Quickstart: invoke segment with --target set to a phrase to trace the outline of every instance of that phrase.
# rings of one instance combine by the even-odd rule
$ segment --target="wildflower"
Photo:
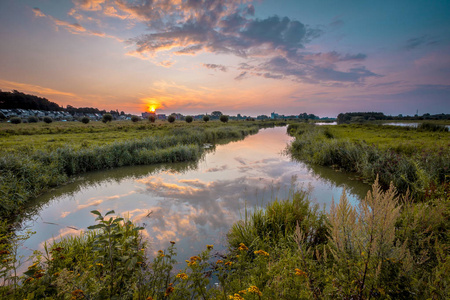
[[[220,260],[217,260],[216,264],[222,264],[223,262],[223,261],[219,259]]]
[[[73,291],[72,290],[71,294],[76,297],[80,295],[80,296],[84,293],[81,289],[77,289]]]
[[[213,249],[213,245],[208,245],[206,246],[208,250],[212,250]]]
[[[185,273],[180,273],[176,275],[176,278],[180,278],[180,279],[184,280],[188,279],[188,275]]]
[[[239,246],[238,250],[241,251],[248,251],[248,248],[244,243],[240,243]]]
[[[239,291],[240,294],[244,294],[244,296],[247,292],[247,290],[243,290]]]
[[[165,297],[169,296],[174,290],[174,287],[170,286],[166,289],[165,293]]]
[[[239,295],[240,294],[235,293],[234,295],[229,295],[229,299],[234,300],[245,300],[244,298]]]
[[[230,266],[233,264],[231,263],[233,262],[229,261],[225,263],[225,266]]]
[[[196,265],[196,261],[186,261],[188,262],[188,266],[191,266]]]
[[[153,297],[150,296],[145,299],[147,300],[153,300]]]
[[[105,266],[101,263],[96,263],[97,266],[103,267]]]
[[[262,296],[262,292],[257,288],[259,287],[253,286],[250,287],[246,290],[250,293],[253,293],[259,295],[257,296]]]
[[[30,282],[34,280],[34,278],[30,277],[26,279],[25,282],[26,283]]]
[[[268,256],[270,255],[268,253],[262,250],[256,250],[258,251],[254,251],[254,253],[260,255],[269,257]]]
[[[297,268],[295,270],[295,275],[300,276],[302,276],[307,277],[307,276],[306,272],[303,271]]]
[[[0,255],[9,254],[11,253],[7,250],[2,250],[1,252],[0,250]]]
[[[28,267],[29,270],[32,269],[37,266],[38,262],[35,262],[34,264]]]
[[[170,241],[170,242],[173,246],[175,243],[175,241]]]
[[[159,257],[165,257],[165,254],[161,253],[160,252]]]
[[[57,272],[52,275],[56,277],[59,276],[60,273],[58,272]]]
[[[198,261],[196,260],[201,261],[201,258],[198,256],[194,256],[190,257],[190,259],[191,263],[193,261]]]

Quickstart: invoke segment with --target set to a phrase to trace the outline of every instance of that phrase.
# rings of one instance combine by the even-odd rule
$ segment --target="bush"
[[[50,117],[47,116],[43,118],[43,121],[48,124],[53,122],[53,119]]]
[[[149,122],[153,123],[157,120],[156,119],[154,115],[150,115],[148,118]]]
[[[187,123],[191,123],[193,121],[193,117],[191,116],[187,116],[186,115],[185,120]]]
[[[12,117],[10,120],[11,123],[14,124],[18,124],[22,123],[22,119],[18,117]]]
[[[417,128],[418,131],[423,131],[440,132],[438,131],[448,132],[448,128],[444,125],[437,124],[424,122],[424,123],[419,124]]]
[[[104,114],[102,117],[102,122],[104,123],[111,122],[113,120],[113,116],[110,114]]]
[[[228,122],[229,118],[227,115],[224,115],[220,116],[220,121],[222,121],[224,123]]]
[[[83,117],[81,120],[82,123],[87,124],[91,121],[90,120],[88,117]]]
[[[28,122],[31,123],[37,123],[39,121],[37,117],[33,116],[29,116],[31,117],[28,117]]]
[[[203,115],[203,120],[204,122],[208,122],[210,119],[211,118],[207,115],[205,115],[204,117]]]
[[[168,118],[168,122],[172,123],[175,122],[175,117],[172,115],[171,114]]]
[[[134,122],[134,123],[139,121],[141,119],[137,116],[132,115],[134,116],[131,117],[131,121]]]

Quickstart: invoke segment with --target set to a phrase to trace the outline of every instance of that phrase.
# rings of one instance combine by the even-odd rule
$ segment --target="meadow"
[[[4,284],[0,289],[0,296],[8,299],[300,299],[448,299],[450,295],[450,221],[450,198],[448,192],[449,132],[373,125],[316,126],[303,123],[289,124],[288,132],[296,138],[289,149],[293,155],[307,162],[358,172],[362,180],[373,182],[372,191],[355,207],[350,205],[344,192],[338,201],[334,201],[329,211],[323,211],[311,201],[307,190],[292,191],[287,199],[277,199],[251,213],[246,211],[243,219],[232,226],[227,236],[229,247],[225,254],[214,253],[214,245],[206,245],[199,255],[190,257],[180,266],[174,259],[177,250],[175,241],[151,254],[151,247],[139,233],[142,228],[110,211],[104,214],[92,210],[95,223],[79,236],[66,237],[45,246],[44,252],[35,252],[32,264],[23,275],[17,276],[18,262],[15,255],[22,240],[28,238],[4,231],[0,242],[1,274]],[[60,150],[56,160],[63,164],[66,178],[86,171],[85,162],[93,158],[101,168],[116,167],[127,151],[135,158],[124,163],[152,163],[148,159],[161,151],[169,151],[166,157],[175,158],[172,148],[183,149],[180,159],[192,155],[201,143],[231,136],[240,136],[259,128],[261,124],[202,124],[199,128],[161,125],[163,131],[172,132],[156,139],[152,136],[130,141],[125,140],[83,149]],[[35,163],[53,152],[37,144],[31,153]],[[29,149],[20,148],[15,154],[23,159]],[[138,155],[151,148],[156,152]],[[115,159],[106,159],[111,152]]]

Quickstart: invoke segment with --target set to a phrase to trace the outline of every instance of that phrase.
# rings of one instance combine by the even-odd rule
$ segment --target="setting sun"
[[[155,113],[156,111],[156,107],[154,106],[153,106],[149,107],[150,114],[151,113]]]

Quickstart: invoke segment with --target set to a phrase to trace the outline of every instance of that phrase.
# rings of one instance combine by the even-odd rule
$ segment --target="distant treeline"
[[[45,98],[37,97],[39,96],[25,94],[14,89],[13,92],[4,92],[0,90],[0,109],[26,109],[31,110],[54,111],[63,111],[63,108],[56,103],[52,102]]]
[[[421,116],[416,115],[414,116],[405,116],[401,115],[395,116],[387,116],[380,112],[350,112],[352,113],[346,112],[348,113],[340,113],[337,117],[337,124],[352,123],[358,123],[366,121],[385,120],[450,120],[450,114],[441,114],[431,115],[427,113]]]
[[[0,90],[0,109],[22,109],[29,110],[52,111],[64,111],[69,112],[72,116],[78,113],[83,114],[100,114],[102,115],[108,112],[105,110],[99,110],[98,108],[86,107],[77,108],[70,105],[67,106],[67,108],[63,108],[56,103],[52,102],[45,98],[27,94],[14,90],[12,92],[8,92]],[[109,113],[118,115],[119,113],[118,111],[110,111]],[[125,114],[122,111],[120,114]]]

